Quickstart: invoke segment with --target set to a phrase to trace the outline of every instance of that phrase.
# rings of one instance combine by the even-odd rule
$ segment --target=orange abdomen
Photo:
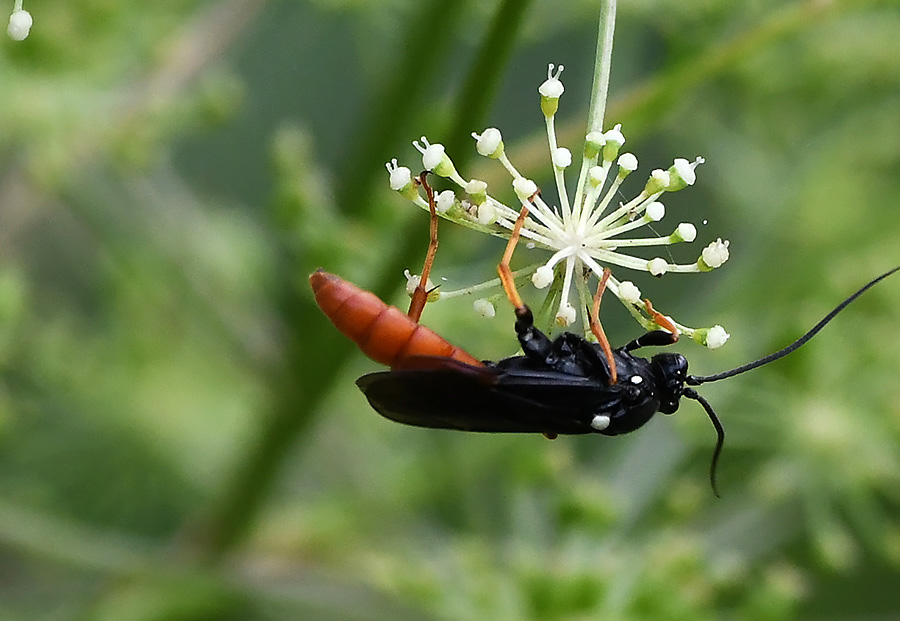
[[[433,356],[450,358],[474,366],[483,366],[481,362],[460,348],[451,344],[431,330],[413,321],[400,309],[386,304],[372,293],[361,289],[337,276],[319,269],[309,277],[317,303],[324,313],[340,331],[356,343],[362,352],[375,361],[393,367],[408,356]]]

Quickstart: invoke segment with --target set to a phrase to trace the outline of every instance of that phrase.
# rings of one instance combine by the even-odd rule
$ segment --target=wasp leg
[[[610,276],[610,269],[604,268],[602,277],[599,282],[597,291],[594,298],[590,319],[590,330],[596,338],[607,359],[610,371],[609,384],[613,385],[617,383],[617,370],[611,347],[601,325],[599,318],[599,313],[601,298]]]
[[[521,346],[525,355],[530,358],[540,362],[545,362],[552,350],[552,343],[546,335],[534,326],[534,319],[531,310],[523,302],[517,290],[509,264],[513,253],[520,237],[520,232],[528,212],[527,206],[523,206],[513,228],[506,248],[497,269],[504,290],[509,300],[514,307],[516,316],[515,329]]]
[[[420,279],[413,293],[407,315],[414,321],[418,323],[430,292],[426,289],[428,280],[433,264],[438,245],[438,220],[433,189],[427,182],[428,171],[423,171],[418,180],[424,189],[428,200],[430,215],[430,239]]]
[[[530,315],[530,311],[523,302],[517,290],[509,264],[516,246],[520,237],[520,232],[525,219],[529,212],[527,207],[523,206],[513,228],[506,248],[497,269],[501,283],[507,297],[513,306],[516,312],[517,318],[521,316],[526,312]]]
[[[678,342],[679,332],[677,327],[672,320],[654,309],[649,299],[644,299],[646,311],[657,324],[672,334],[672,343]]]
[[[632,351],[644,346],[665,346],[673,344],[677,342],[679,337],[679,332],[676,325],[671,320],[654,309],[649,299],[645,299],[646,311],[655,322],[666,330],[660,330],[650,331],[628,343],[623,347],[627,351]]]

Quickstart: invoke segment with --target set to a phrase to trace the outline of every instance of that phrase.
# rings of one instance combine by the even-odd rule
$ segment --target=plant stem
[[[594,76],[589,113],[588,132],[595,131],[602,132],[607,99],[615,24],[616,8],[616,0],[602,0],[599,24],[598,40]]]

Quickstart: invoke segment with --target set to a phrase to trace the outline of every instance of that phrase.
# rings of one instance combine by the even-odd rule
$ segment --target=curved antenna
[[[698,401],[706,412],[717,432],[717,440],[710,466],[710,483],[715,496],[721,498],[718,490],[716,478],[717,466],[719,458],[724,444],[725,434],[724,428],[710,403],[706,400],[694,390],[690,388],[686,388],[682,396]]]
[[[794,342],[780,350],[756,360],[730,370],[706,376],[697,376],[689,375],[686,379],[687,385],[698,385],[731,377],[751,370],[767,364],[788,355],[806,343],[831,321],[835,316],[869,289],[882,280],[900,270],[900,265],[884,273],[870,281],[842,302],[812,328]]]

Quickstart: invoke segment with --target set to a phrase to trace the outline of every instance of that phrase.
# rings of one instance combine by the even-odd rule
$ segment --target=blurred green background
[[[633,436],[560,438],[472,435],[402,427],[375,415],[352,382],[377,367],[334,330],[313,304],[306,276],[321,265],[404,306],[402,269],[419,270],[427,239],[427,216],[388,189],[384,162],[395,156],[416,172],[420,159],[409,143],[423,134],[445,144],[464,175],[486,178],[504,200],[505,172],[474,155],[470,132],[499,126],[514,164],[551,189],[537,89],[550,62],[565,64],[560,141],[577,153],[586,117],[597,26],[597,3],[404,1],[41,2],[26,1],[35,23],[28,40],[0,45],[0,619],[887,619],[900,617],[900,276],[866,294],[805,349],[763,370],[702,389],[728,428],[716,500],[706,478],[715,435],[700,407],[688,401],[675,417],[659,417]],[[694,221],[700,232],[693,247],[672,247],[675,260],[690,262],[710,239],[730,238],[732,258],[721,270],[702,275],[615,274],[635,281],[657,305],[689,326],[724,324],[733,339],[714,353],[687,341],[677,345],[700,375],[729,368],[787,344],[867,279],[900,263],[900,6],[896,1],[758,2],[643,0],[619,6],[607,125],[619,122],[642,165],[635,180],[679,157],[706,156],[695,187],[667,198],[669,222]],[[514,354],[511,312],[501,304],[494,320],[477,319],[466,300],[428,306],[423,321],[482,358]],[[435,272],[456,289],[491,277],[504,242],[444,223]],[[616,346],[640,331],[618,304],[606,304],[603,325]]]

